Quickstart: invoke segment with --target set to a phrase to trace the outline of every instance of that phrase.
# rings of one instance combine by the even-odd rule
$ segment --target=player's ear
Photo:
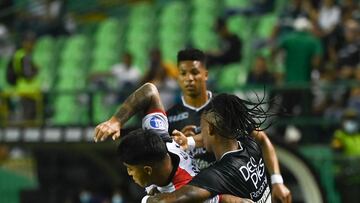
[[[215,127],[212,123],[208,123],[209,135],[212,136],[214,135],[215,131]]]
[[[151,175],[152,173],[152,167],[150,166],[144,166],[143,168],[144,172],[148,175]]]

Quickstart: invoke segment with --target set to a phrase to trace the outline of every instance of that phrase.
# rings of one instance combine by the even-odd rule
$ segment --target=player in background
[[[254,130],[259,129],[263,123],[259,118],[266,118],[269,114],[262,110],[259,104],[246,101],[241,99],[234,95],[226,94],[221,94],[214,97],[203,111],[201,118],[201,125],[203,141],[205,147],[208,152],[213,152],[217,160],[212,165],[202,171],[190,181],[190,183],[175,191],[170,193],[164,193],[153,196],[145,196],[142,202],[156,203],[200,202],[220,194],[229,194],[246,198],[258,203],[271,203],[271,194],[265,171],[265,165],[262,156],[261,148],[250,135]]]
[[[193,149],[190,150],[190,154],[194,157],[201,170],[202,169],[208,167],[215,159],[211,154],[205,152],[207,151],[200,147],[203,146],[201,134],[195,135],[194,129],[200,127],[200,122],[201,114],[213,97],[213,93],[207,89],[208,70],[207,72],[205,55],[202,51],[195,49],[186,49],[178,52],[177,61],[179,72],[178,81],[182,94],[182,98],[181,102],[175,105],[167,111],[167,114],[169,122],[169,133],[175,136],[175,139],[182,140],[181,146],[185,146],[189,143]],[[279,200],[283,203],[290,203],[291,194],[288,188],[283,184],[283,180],[280,171],[279,163],[273,145],[265,133],[266,132],[254,130],[251,134],[260,145],[262,150],[265,164],[267,169],[271,176],[272,190],[273,200]],[[179,130],[186,135],[188,139],[184,138],[178,131],[173,130]],[[194,148],[195,144],[198,148]]]
[[[161,192],[172,192],[188,183],[197,174],[198,170],[191,157],[185,152],[173,140],[168,133],[168,122],[158,91],[154,85],[150,83],[146,83],[129,96],[111,119],[98,125],[95,130],[95,141],[103,140],[110,136],[115,140],[120,137],[120,128],[135,114],[141,112],[145,113],[142,123],[142,129],[133,131],[121,138],[118,149],[118,153],[124,164],[127,168],[128,173],[138,185],[145,187],[148,194],[152,194],[156,191]],[[238,202],[247,201],[235,196],[227,195],[221,195],[221,202]],[[207,202],[215,203],[219,202],[220,196],[215,196]]]

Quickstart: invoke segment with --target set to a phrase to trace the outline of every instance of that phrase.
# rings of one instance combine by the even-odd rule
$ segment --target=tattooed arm
[[[208,191],[204,189],[194,186],[190,185],[186,185],[175,191],[174,192],[168,193],[163,193],[157,194],[154,196],[149,196],[145,197],[142,202],[151,203],[185,203],[190,202],[188,203],[203,202],[210,203],[214,202],[231,203],[254,203],[251,200],[238,197],[231,195],[221,195],[221,200],[217,199],[210,199],[211,195],[212,194]]]
[[[130,95],[118,109],[116,113],[108,120],[98,125],[95,129],[94,139],[96,143],[99,140],[104,141],[107,137],[112,136],[113,141],[114,140],[120,137],[120,132],[121,126],[123,126],[132,116],[141,111],[146,112],[150,112],[154,110],[165,112],[164,108],[161,102],[158,90],[157,90],[156,86],[151,83],[146,83]]]

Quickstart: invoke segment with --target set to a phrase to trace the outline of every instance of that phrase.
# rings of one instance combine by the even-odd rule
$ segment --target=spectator
[[[255,84],[269,85],[274,84],[274,78],[272,74],[268,71],[267,63],[265,58],[261,56],[259,56],[255,59],[255,63],[253,68],[247,78],[247,83],[250,84]]]
[[[19,12],[17,17],[18,19],[16,23],[17,28],[19,32],[29,29],[33,29],[39,37],[41,35],[50,34],[56,36],[61,34],[65,34],[65,31],[63,23],[63,15],[65,14],[65,10],[66,6],[65,5],[66,1],[54,0],[33,0],[29,1],[25,8],[24,8]]]
[[[296,31],[284,37],[279,44],[278,49],[282,50],[286,53],[285,62],[285,76],[284,81],[287,83],[306,83],[310,82],[311,74],[312,69],[318,68],[320,64],[322,52],[321,42],[310,32],[311,27],[311,23],[305,18],[300,18],[295,21],[294,27]]]
[[[335,0],[324,0],[321,5],[318,15],[318,23],[321,29],[324,33],[324,35],[328,35],[331,34],[339,23],[341,19],[341,12],[340,8],[336,4]]]
[[[292,0],[290,4],[281,12],[278,23],[275,27],[272,38],[274,39],[277,37],[281,38],[288,33],[293,31],[293,27],[294,23],[295,20],[301,17],[309,17],[309,15],[308,10],[304,9],[303,2],[302,0]]]
[[[341,128],[335,131],[333,139],[331,143],[331,145],[335,150],[339,150],[343,151],[345,155],[352,156],[360,156],[360,150],[359,146],[360,142],[359,119],[358,113],[355,110],[351,109],[347,109],[344,113],[343,115]]]
[[[20,104],[16,109],[21,111],[21,119],[26,120],[33,120],[37,117],[36,108],[36,102],[40,97],[40,86],[39,82],[36,77],[38,73],[38,69],[33,62],[32,57],[32,52],[35,41],[35,37],[34,33],[28,32],[25,36],[22,42],[22,47],[16,51],[9,63],[7,67],[7,71],[6,75],[7,81],[11,87],[15,89],[15,92],[21,96],[20,100]]]
[[[153,83],[158,89],[164,105],[167,109],[168,108],[173,105],[175,101],[175,93],[178,88],[176,82],[175,78],[177,78],[178,72],[177,68],[170,64],[164,62],[160,50],[155,48],[156,49],[151,50],[150,55],[150,65],[149,69],[147,73],[144,77],[141,83],[142,84],[149,82]]]
[[[290,114],[294,116],[309,116],[311,112],[312,102],[312,97],[310,89],[306,86],[310,84],[311,74],[312,70],[318,68],[321,60],[322,50],[321,41],[314,36],[310,31],[312,27],[308,19],[304,18],[299,18],[295,21],[294,26],[295,32],[286,35],[280,42],[274,53],[276,53],[281,50],[285,53],[285,74],[279,74],[279,84],[284,83],[287,88],[280,91],[281,105]],[[278,133],[282,136],[285,132],[286,128],[283,127],[278,128]],[[293,129],[297,128],[293,125]],[[291,89],[287,89],[291,87]]]
[[[342,2],[341,11],[342,15],[342,19],[345,21],[350,19],[359,17],[359,7],[358,3],[353,0],[343,0]]]
[[[356,85],[350,88],[350,89],[348,101],[347,106],[349,108],[356,110],[356,111],[360,116],[360,66],[358,66],[354,72],[354,83],[352,84]]]
[[[11,41],[10,33],[8,29],[5,25],[1,24],[0,25],[0,58],[10,58],[10,57],[15,50],[15,46],[12,40]]]
[[[126,90],[125,92],[122,92],[122,94],[126,94],[126,92],[130,91],[138,85],[140,81],[141,75],[138,68],[137,67],[133,65],[132,59],[132,55],[130,53],[126,53],[122,55],[122,57],[121,62],[113,65],[110,71],[100,72],[94,73],[90,76],[92,80],[97,82],[100,86],[105,85],[105,89],[109,87],[109,85],[103,81],[104,77],[111,77],[113,78],[117,81],[115,82],[116,86],[111,88],[111,89],[115,89]]]
[[[209,66],[216,65],[225,65],[236,62],[240,62],[242,57],[242,42],[240,38],[236,35],[230,32],[228,28],[224,19],[220,18],[217,20],[216,27],[216,31],[220,37],[221,40],[220,49],[218,52],[210,53],[207,54],[208,64]]]
[[[353,75],[354,71],[356,67],[360,62],[360,40],[359,36],[360,30],[359,24],[354,20],[347,20],[344,26],[344,31],[345,43],[343,43],[342,47],[338,50],[337,55],[337,66],[339,73],[340,78],[343,79],[350,79]]]
[[[334,0],[324,0],[321,4],[319,11],[315,11],[314,18],[317,18],[317,24],[319,28],[319,30],[318,35],[321,36],[325,54],[324,55],[324,61],[329,61],[333,63],[333,59],[332,57],[333,53],[331,52],[334,47],[336,47],[339,42],[340,34],[339,24],[341,21],[341,10],[339,6],[337,6]],[[330,64],[332,63],[328,64],[326,65],[332,65]]]

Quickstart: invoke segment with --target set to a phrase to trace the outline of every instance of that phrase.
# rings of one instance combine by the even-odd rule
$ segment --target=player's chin
[[[197,89],[191,89],[193,88],[189,89],[186,89],[186,94],[191,97],[195,97],[195,96],[199,95],[198,91],[195,90]]]

